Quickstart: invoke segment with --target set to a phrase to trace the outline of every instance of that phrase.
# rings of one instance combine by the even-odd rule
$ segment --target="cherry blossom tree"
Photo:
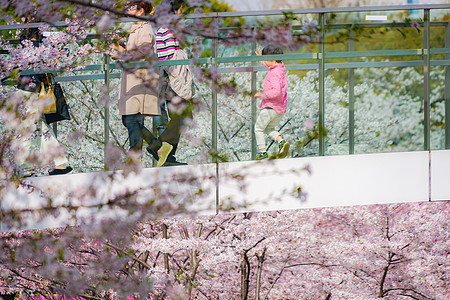
[[[165,268],[163,258],[159,262],[160,268],[172,275],[171,280],[185,287],[186,293],[202,299],[296,299],[303,298],[314,299],[333,298],[374,299],[381,298],[444,299],[449,296],[446,287],[449,279],[446,274],[448,253],[446,242],[448,235],[445,219],[449,208],[448,202],[436,203],[379,205],[363,207],[331,208],[227,215],[191,219],[177,218],[163,221],[169,227],[166,239],[160,233],[154,236],[153,225],[146,223],[133,248],[140,253],[148,252],[150,257],[156,257],[156,253],[167,253],[168,257]]]
[[[26,99],[10,85],[1,90],[0,112],[2,121],[0,193],[2,222],[12,229],[22,228],[30,218],[39,219],[67,212],[79,226],[46,230],[1,233],[0,291],[4,294],[21,293],[25,296],[62,294],[94,299],[134,297],[138,298],[173,299],[189,296],[208,299],[237,298],[316,298],[359,294],[361,298],[384,297],[398,294],[443,299],[445,282],[442,241],[434,236],[436,247],[433,256],[425,256],[421,251],[430,247],[428,237],[420,234],[424,244],[409,244],[400,227],[392,229],[399,233],[392,236],[382,234],[387,223],[377,223],[373,219],[389,216],[397,220],[390,208],[365,208],[358,214],[355,209],[242,214],[197,218],[170,218],[190,211],[193,198],[206,197],[210,191],[203,188],[202,182],[213,175],[207,173],[194,179],[188,171],[161,175],[147,186],[137,189],[127,188],[107,197],[97,189],[100,185],[112,189],[119,180],[142,171],[139,155],[125,153],[125,140],[118,118],[112,120],[113,141],[107,148],[105,160],[109,171],[93,175],[92,184],[81,189],[64,191],[67,195],[65,203],[55,203],[50,190],[40,191],[47,202],[36,208],[18,209],[4,205],[4,196],[11,192],[18,197],[24,197],[20,190],[33,191],[39,190],[16,159],[21,150],[16,136],[36,136],[24,120],[38,120],[24,106],[41,107],[46,104],[34,98]],[[76,0],[34,1],[0,1],[2,18],[11,24],[22,23],[27,18],[33,22],[46,21],[39,29],[55,31],[36,49],[26,42],[16,45],[1,39],[1,49],[9,51],[9,56],[0,56],[0,77],[16,80],[19,71],[30,69],[37,71],[61,70],[67,74],[88,64],[97,63],[110,53],[111,44],[123,41],[127,32],[114,24],[119,18],[127,16],[124,1],[86,1]],[[199,18],[187,23],[182,18],[168,14],[163,3],[148,20],[156,28],[162,25],[174,28],[180,41],[189,46],[194,57],[200,57],[206,47],[203,39],[220,38],[224,46],[247,45],[254,40],[261,44],[273,42],[292,50],[317,39],[318,23],[294,20],[287,15],[270,22],[261,22],[251,25],[241,24],[242,20],[230,21],[241,25],[225,36],[218,36],[221,21]],[[105,86],[79,82],[68,88],[68,95],[76,100],[74,125],[65,124],[61,129],[62,141],[67,144],[72,156],[80,160],[78,166],[89,165],[93,170],[102,166],[102,106],[109,103],[113,111],[116,94],[113,90],[109,98],[105,96]],[[184,158],[198,157],[208,143],[208,109],[211,85],[219,92],[220,122],[227,124],[232,112],[247,105],[249,96],[239,95],[229,104],[226,97],[237,91],[248,90],[249,73],[221,75],[215,67],[207,69],[197,66],[198,110],[190,135],[186,135]],[[293,140],[299,136],[307,136],[317,119],[317,73],[312,71],[299,80],[297,75],[289,74],[290,104],[286,134]],[[344,89],[336,85],[333,77],[327,77],[327,93],[334,95],[329,104],[331,112],[328,122],[337,128],[328,134],[329,153],[341,153],[343,136],[346,131],[345,109],[341,104],[347,95]],[[248,159],[250,150],[241,148],[249,138],[249,110],[245,109],[220,134],[229,138],[224,148],[235,149],[224,154],[235,159]],[[168,186],[168,181],[195,187],[191,197],[178,202]],[[432,264],[429,270],[423,271],[433,288],[427,289],[414,279],[413,268],[423,262],[423,257]],[[27,162],[42,173],[48,170],[50,159],[24,153]],[[377,136],[373,126],[385,127],[380,115],[364,121],[361,132],[369,131],[368,141]],[[410,215],[417,215],[415,223],[405,223],[408,229],[419,228],[427,210],[412,207]],[[361,266],[357,262],[366,252],[356,246],[367,236],[364,247],[370,248],[371,259]],[[443,205],[429,211],[442,220],[449,207]],[[371,87],[361,83],[357,87],[359,95],[371,97]],[[311,139],[299,155],[314,154],[315,141]],[[195,13],[201,13],[205,1],[189,1]],[[99,211],[82,218],[77,217],[76,211],[93,208]],[[304,24],[302,35],[294,35],[291,29],[294,22]],[[364,251],[352,261],[342,255],[356,249]],[[410,277],[402,277],[397,265],[408,265]],[[56,30],[51,25],[64,19],[66,28]],[[123,69],[135,59],[132,55],[123,57]],[[84,42],[90,33],[99,35],[90,43]],[[150,58],[145,63],[152,72],[155,61]],[[361,100],[361,112],[370,109],[370,105]],[[444,222],[440,221],[436,228],[445,235]],[[395,248],[388,240],[399,241],[400,248]],[[346,239],[341,246],[336,240],[340,235]],[[334,241],[335,247],[323,243],[328,239]],[[49,151],[55,156],[61,152],[60,148]],[[409,257],[401,264],[397,258]],[[381,111],[383,99],[377,98]],[[354,247],[338,252],[349,244]],[[12,38],[17,38],[19,33],[11,32]],[[370,265],[376,257],[377,267]],[[113,208],[118,214],[108,215]],[[360,292],[355,287],[368,287]]]
[[[448,226],[446,221],[449,211],[449,202],[414,203],[335,208],[307,209],[286,211],[236,214],[222,214],[211,217],[186,217],[165,219],[161,222],[148,222],[139,224],[133,231],[133,237],[129,240],[102,242],[84,239],[77,228],[52,230],[38,233],[25,232],[5,235],[11,242],[3,249],[2,256],[7,258],[14,253],[14,262],[21,267],[22,273],[18,274],[8,270],[9,274],[8,282],[17,282],[17,290],[28,288],[43,292],[53,284],[62,284],[62,279],[67,275],[59,269],[52,279],[52,269],[35,260],[20,259],[26,254],[22,242],[24,237],[39,234],[45,251],[52,254],[54,259],[65,265],[67,272],[73,271],[78,275],[70,274],[71,281],[65,291],[73,289],[74,293],[89,283],[90,291],[99,291],[103,285],[134,295],[146,296],[151,285],[153,298],[191,297],[201,299],[294,299],[302,298],[405,299],[446,299],[448,295]],[[104,264],[105,272],[100,274],[91,269],[93,260]],[[79,238],[68,244],[59,237],[64,232]],[[98,295],[122,296],[111,289]],[[121,261],[114,258],[117,253],[121,254]],[[117,268],[121,270],[120,274],[113,275]]]

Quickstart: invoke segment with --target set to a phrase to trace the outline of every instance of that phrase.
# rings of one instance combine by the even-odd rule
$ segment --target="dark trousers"
[[[142,151],[143,141],[144,140],[149,144],[153,144],[156,140],[152,133],[144,126],[144,116],[137,114],[133,114],[129,115],[122,115],[122,121],[123,125],[127,128],[129,140],[130,150],[137,151]]]

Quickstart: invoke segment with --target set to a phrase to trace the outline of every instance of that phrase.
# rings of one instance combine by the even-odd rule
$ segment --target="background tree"
[[[366,298],[411,293],[415,297],[440,298],[447,280],[441,270],[447,266],[442,260],[442,244],[438,237],[431,235],[430,240],[437,241],[434,256],[423,256],[421,244],[412,250],[413,256],[404,262],[423,262],[422,258],[435,262],[432,267],[437,273],[422,270],[433,285],[429,290],[413,280],[420,276],[409,276],[389,281],[395,273],[394,259],[405,256],[387,237],[394,241],[405,231],[397,228],[394,236],[385,235],[386,222],[380,224],[373,220],[392,216],[388,209],[363,210],[360,216],[349,208],[349,214],[329,209],[319,213],[313,210],[303,211],[291,217],[289,212],[218,216],[212,219],[164,219],[169,231],[166,236],[160,220],[188,211],[190,202],[207,194],[201,183],[209,174],[193,179],[188,172],[170,173],[137,190],[127,187],[105,197],[98,186],[113,189],[118,180],[141,171],[139,157],[125,154],[122,149],[126,143],[120,132],[113,129],[117,134],[112,145],[108,145],[107,166],[111,172],[94,174],[91,185],[75,190],[64,187],[65,203],[57,203],[51,190],[41,191],[48,201],[41,207],[23,210],[7,207],[2,196],[1,219],[11,228],[25,226],[24,212],[38,219],[67,212],[81,226],[59,229],[3,234],[1,242],[1,276],[3,293],[61,293],[89,298],[124,298],[131,295],[135,297],[171,298],[188,295],[209,298],[265,298],[269,297],[316,298],[330,295],[354,295],[356,285]],[[32,68],[41,71],[63,68],[68,73],[73,71],[70,66],[90,63],[108,53],[108,43],[121,41],[124,31],[117,30],[113,22],[124,15],[124,6],[107,1],[98,3],[74,1],[31,2],[18,1],[1,3],[11,20],[23,17],[32,10],[36,20],[59,21],[63,17],[74,18],[67,29],[50,37],[42,49],[15,46],[3,40],[2,47],[13,54],[13,59],[1,58],[1,76],[16,76],[11,72]],[[207,110],[211,81],[225,88],[219,97],[222,124],[227,124],[222,134],[228,138],[228,157],[238,160],[249,156],[249,150],[241,147],[249,141],[248,92],[249,73],[220,75],[217,69],[211,68],[210,72],[198,73],[199,102]],[[72,87],[69,92],[80,114],[73,129],[67,126],[67,142],[92,140],[85,152],[73,147],[72,155],[80,158],[79,168],[101,164],[102,143],[101,106],[113,100],[103,97],[102,86],[82,82]],[[22,123],[29,116],[23,106],[26,100],[7,86],[2,92],[1,112],[2,120],[1,194],[11,191],[19,198],[21,188],[36,189],[32,180],[23,180],[24,171],[15,160],[17,149],[14,139],[19,134],[33,135]],[[410,94],[393,102],[400,94],[382,95],[378,93],[383,85],[359,83],[357,87],[361,115],[364,119],[359,128],[362,139],[361,149],[384,150],[378,146],[401,127],[382,118],[381,114],[370,117],[365,112],[386,110],[388,115],[398,114],[399,119],[417,108],[417,103],[409,104]],[[292,141],[307,135],[307,126],[297,126],[306,120],[317,121],[317,72],[312,71],[301,79],[295,74],[289,74],[291,108],[286,117],[294,117],[285,128]],[[277,42],[288,48],[305,44],[305,40],[295,40],[289,31],[292,19],[282,19],[268,24],[258,23],[253,33],[246,24],[235,30],[234,36],[222,37],[225,45],[248,45],[255,35],[258,43]],[[345,102],[348,97],[345,87],[329,75],[326,82],[328,105],[330,109],[328,143],[328,153],[343,153],[346,139]],[[204,53],[205,45],[190,37],[207,38],[218,34],[218,24],[195,20],[188,29],[178,20],[168,20],[161,9],[160,14],[150,21],[156,26],[172,21],[181,39],[191,46],[195,56]],[[185,156],[196,154],[207,144],[208,112],[200,110],[196,115],[197,128],[193,128],[188,140],[205,143],[189,144]],[[354,247],[345,253],[350,257],[354,249],[363,251],[355,260],[339,262],[341,246],[335,241],[335,249],[321,244],[320,240],[334,240],[330,228]],[[180,195],[172,193],[166,182],[175,182],[195,188],[189,198],[178,202]],[[397,70],[374,69],[374,78],[383,78],[385,74],[397,78],[417,78],[416,70],[408,69],[400,77]],[[367,234],[367,244],[375,245],[373,260],[362,265],[357,263],[366,253],[358,247]],[[444,217],[449,211],[447,207],[430,211],[440,220],[438,232],[446,238]],[[314,154],[317,148],[313,139],[296,152],[299,156]],[[418,214],[419,223],[403,223],[409,229],[424,225],[431,217]],[[100,42],[84,43],[87,33],[101,32]],[[95,212],[83,218],[78,218],[76,212],[86,208],[97,208]],[[226,110],[233,107],[239,113],[232,124]],[[36,157],[28,158],[44,171],[45,162]],[[417,138],[414,133],[400,142],[405,147]],[[417,119],[408,117],[402,125],[414,126]],[[312,40],[318,27],[308,23]],[[229,92],[246,91],[230,101]],[[410,240],[400,239],[399,245],[404,248]],[[349,215],[356,215],[354,223],[349,222]],[[107,214],[116,209],[120,216]],[[437,70],[435,78],[440,78],[442,70]],[[426,250],[433,247],[425,241]],[[67,2],[74,6],[67,10]],[[259,83],[264,74],[259,73]],[[415,86],[412,79],[408,86]],[[105,215],[111,218],[98,219]],[[376,259],[376,266],[370,265]]]
[[[388,299],[446,299],[448,295],[447,286],[450,281],[446,272],[449,266],[447,249],[448,227],[446,221],[450,207],[448,201],[436,203],[411,203],[338,208],[310,209],[196,217],[171,218],[158,222],[141,223],[134,230],[133,237],[120,246],[112,241],[103,244],[89,239],[74,241],[68,246],[58,238],[64,232],[76,235],[79,231],[75,228],[40,232],[42,242],[47,242],[45,250],[54,254],[54,258],[78,274],[64,291],[70,290],[74,292],[88,284],[80,279],[89,280],[90,294],[82,297],[121,296],[110,288],[126,290],[132,295],[147,296],[151,285],[151,296],[158,299],[168,299],[189,297],[203,299],[296,299],[300,298],[317,299],[323,298]],[[40,292],[56,291],[50,287],[61,283],[61,276],[57,283],[53,274],[36,260],[23,260],[27,243],[25,237],[32,233],[22,233],[18,235],[4,234],[3,238],[13,241],[2,252],[3,258],[11,259],[12,252],[17,266],[21,266],[20,274],[4,268],[4,284],[19,283],[17,290]],[[92,264],[100,260],[106,265],[104,274],[93,273]],[[112,259],[119,252],[123,260]],[[113,273],[115,268],[122,268],[120,273]],[[164,235],[164,225],[168,231]],[[111,263],[119,264],[112,268]]]

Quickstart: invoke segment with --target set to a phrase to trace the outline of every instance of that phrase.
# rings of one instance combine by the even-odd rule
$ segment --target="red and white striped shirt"
[[[156,48],[157,52],[158,60],[164,60],[172,58],[175,51],[179,49],[179,42],[175,36],[173,31],[171,31],[164,27],[160,27],[156,33]]]

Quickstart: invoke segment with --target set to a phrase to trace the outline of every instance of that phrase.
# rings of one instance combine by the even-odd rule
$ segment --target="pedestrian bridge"
[[[75,169],[74,174],[26,179],[50,196],[53,203],[63,205],[68,201],[77,201],[72,195],[83,190],[86,203],[70,203],[83,206],[78,213],[85,217],[95,215],[94,205],[104,204],[118,196],[133,195],[143,201],[155,195],[155,185],[163,191],[162,196],[177,204],[187,201],[190,208],[203,214],[213,214],[228,211],[252,211],[427,201],[448,201],[450,196],[450,70],[450,4],[298,10],[292,11],[295,16],[315,20],[321,29],[318,43],[294,53],[288,53],[275,57],[283,60],[290,74],[299,76],[300,85],[294,85],[288,92],[292,105],[282,125],[282,133],[294,140],[301,137],[303,142],[288,159],[255,162],[256,148],[253,129],[257,113],[254,97],[236,95],[241,99],[239,112],[228,116],[230,98],[211,87],[197,89],[206,111],[199,123],[199,138],[203,138],[201,147],[210,149],[212,153],[228,152],[229,162],[216,162],[215,158],[191,159],[192,153],[186,153],[187,147],[180,147],[179,154],[190,166],[151,168],[147,157],[141,172],[126,174],[122,171],[103,172],[108,142],[127,149],[124,130],[108,101],[100,100],[113,98],[121,74],[119,65],[111,62],[107,56],[94,58],[92,64],[83,69],[59,73],[55,78],[65,88],[67,100],[77,121],[63,123],[54,128],[62,142],[75,125],[85,127],[86,137],[75,146],[66,145],[70,163]],[[261,58],[252,54],[258,45],[250,43],[238,49],[225,49],[218,37],[205,40],[211,50],[210,57],[197,59],[195,63],[204,68],[213,68],[246,86],[246,92],[253,94],[259,89],[262,67],[256,63]],[[1,201],[1,210],[16,209],[26,210],[39,209],[45,198],[39,189],[31,190],[9,190]],[[238,17],[251,20],[262,18],[276,18],[284,14],[280,11],[225,13],[186,16],[192,18],[216,19]],[[375,38],[385,37],[387,27],[406,36],[400,46],[395,39],[378,44],[363,37],[355,38],[362,28],[372,30]],[[68,212],[27,224],[28,228],[54,227],[71,224]],[[0,31],[9,32],[41,24],[1,25]],[[310,119],[316,126],[316,132],[307,132],[302,127],[305,119]],[[371,21],[371,15],[385,15],[389,22]],[[163,64],[192,64],[190,60],[167,62]],[[327,43],[337,36],[348,37],[338,43]],[[301,32],[302,24],[296,24],[293,29]],[[411,13],[410,18],[398,17],[404,13]],[[222,36],[230,28],[220,28]],[[31,69],[22,74],[34,74]],[[9,230],[4,224],[1,230]]]

